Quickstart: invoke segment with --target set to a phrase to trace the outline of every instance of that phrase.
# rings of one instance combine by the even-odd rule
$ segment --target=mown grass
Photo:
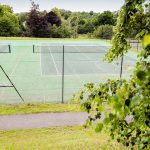
[[[85,129],[81,127],[52,127],[50,128],[38,129],[26,130],[22,130],[4,131],[0,131],[0,150],[125,150],[127,149],[123,146],[115,142],[110,140],[105,134],[95,133],[96,132],[92,129]]]
[[[89,38],[84,36],[80,36],[77,38],[41,38],[27,37],[0,37],[0,40],[99,40],[101,39],[93,38]]]
[[[76,111],[80,111],[80,110],[79,106],[75,105],[65,104],[53,104],[39,103],[36,103],[32,104],[28,104],[12,105],[0,105],[0,115],[4,115],[19,114],[27,114],[38,113],[42,113],[59,112],[63,112]]]

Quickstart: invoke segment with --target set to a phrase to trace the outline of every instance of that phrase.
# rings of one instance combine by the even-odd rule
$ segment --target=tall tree
[[[56,24],[56,26],[60,26],[61,24],[61,19],[52,11],[46,14],[46,15],[48,23],[50,23],[52,25]]]
[[[28,14],[27,12],[20,12],[22,13],[18,13],[17,15],[19,19],[20,29],[20,36],[24,36],[24,35],[26,32],[26,25]]]
[[[13,15],[13,11],[11,7],[9,6],[4,5],[0,5],[0,36],[13,36],[17,35],[20,29],[19,22],[19,21],[18,17],[14,14]]]
[[[32,4],[31,10],[28,17],[27,21],[27,25],[29,33],[30,36],[37,37],[49,37],[50,35],[50,26],[56,24],[58,26],[59,26],[61,25],[61,21],[59,17],[53,12],[52,11],[48,13],[46,11],[40,12],[39,7],[39,5],[35,4],[32,0],[31,4]]]
[[[102,25],[107,25],[105,24],[110,25],[114,25],[115,23],[115,21],[113,13],[109,11],[105,11],[99,15],[98,16],[96,20],[95,25],[99,26]]]
[[[39,11],[39,5],[37,5],[32,1],[31,5],[32,4],[31,10],[28,17],[27,22],[28,31],[30,36],[37,37],[49,37],[49,29],[50,31],[49,25],[47,19],[47,17]]]
[[[76,38],[78,37],[78,33],[79,23],[79,19],[80,21],[78,13],[76,13],[72,15],[69,20],[69,23],[72,28],[73,32],[73,37]]]

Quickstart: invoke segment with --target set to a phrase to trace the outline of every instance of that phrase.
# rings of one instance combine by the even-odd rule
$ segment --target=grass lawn
[[[97,38],[90,38],[86,36],[80,36],[77,38],[41,38],[27,37],[0,37],[0,40],[101,40]]]
[[[80,111],[80,110],[79,106],[75,105],[63,104],[52,104],[40,103],[36,103],[34,104],[28,104],[12,105],[0,105],[0,115],[4,115],[17,114],[23,114],[40,113],[57,112],[63,112],[76,111]]]
[[[53,127],[49,128],[40,129],[24,130],[20,130],[4,131],[0,131],[0,150],[125,150],[127,149],[123,146],[113,141],[108,142],[109,138],[104,134],[97,133],[92,129],[85,129],[81,127]]]

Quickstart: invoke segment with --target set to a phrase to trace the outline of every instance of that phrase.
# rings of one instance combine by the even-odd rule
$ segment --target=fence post
[[[34,43],[33,46],[33,53],[35,53],[34,47]]]
[[[9,43],[8,47],[9,49],[9,53],[11,53],[11,47]]]
[[[123,56],[122,54],[121,62],[121,66],[120,75],[120,80],[122,78],[123,68]]]
[[[65,48],[63,44],[63,49],[62,62],[62,103],[64,103],[64,61],[65,61],[64,57],[64,53],[65,49],[64,51]]]

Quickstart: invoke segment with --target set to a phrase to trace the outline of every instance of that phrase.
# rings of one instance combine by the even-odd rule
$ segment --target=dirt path
[[[48,113],[32,114],[14,115],[4,115],[0,116],[0,130],[6,130],[23,129],[27,129],[38,128],[54,126],[67,126],[80,125],[84,124],[86,119],[87,119],[88,115],[87,113],[81,112],[74,112],[76,113],[70,112],[65,112],[63,113]]]

